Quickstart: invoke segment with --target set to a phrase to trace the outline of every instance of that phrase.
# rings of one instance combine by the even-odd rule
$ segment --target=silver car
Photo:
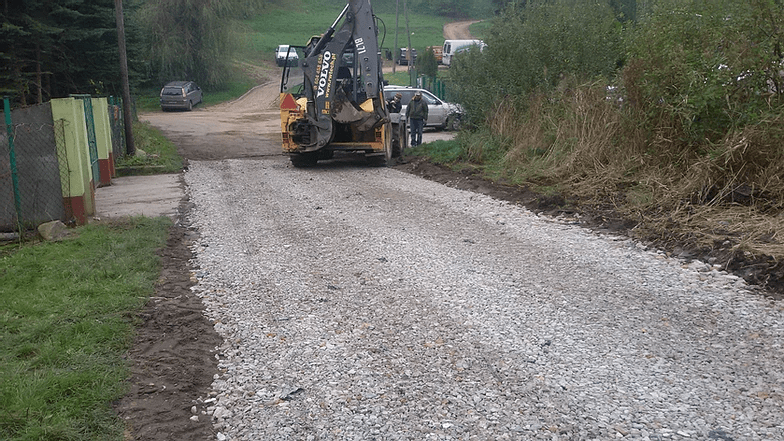
[[[165,111],[173,109],[179,109],[192,110],[195,105],[201,103],[203,95],[201,89],[193,81],[174,81],[166,84],[162,89],[160,93],[160,101],[161,109]]]
[[[426,89],[402,86],[388,85],[384,87],[384,95],[386,99],[389,99],[397,93],[401,93],[402,97],[401,101],[402,107],[400,114],[401,118],[405,116],[407,105],[411,100],[416,92],[422,92],[422,99],[426,101],[428,105],[428,118],[425,126],[441,130],[457,130],[460,125],[464,112],[460,105],[446,102],[438,98],[431,92]]]
[[[290,47],[289,45],[279,45],[275,52],[276,64],[281,67],[287,64],[290,66],[297,66],[299,61],[299,56],[295,49]]]

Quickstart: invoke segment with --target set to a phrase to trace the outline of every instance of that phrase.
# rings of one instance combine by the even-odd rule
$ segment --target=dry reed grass
[[[617,212],[640,223],[648,234],[680,237],[695,246],[709,248],[729,242],[733,250],[784,260],[784,116],[730,132],[720,143],[701,146],[685,145],[680,141],[678,125],[663,118],[652,127],[640,124],[633,107],[608,95],[606,86],[600,83],[581,85],[567,82],[554,96],[538,95],[531,97],[523,111],[511,100],[501,101],[486,122],[493,135],[505,140],[504,167],[514,180],[543,185],[557,184],[566,195],[587,205],[611,207]]]

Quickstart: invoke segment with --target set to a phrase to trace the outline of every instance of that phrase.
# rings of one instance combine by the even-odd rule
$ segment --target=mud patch
[[[204,315],[202,302],[190,289],[194,284],[190,276],[189,260],[192,254],[188,246],[194,233],[180,225],[171,226],[166,248],[160,251],[162,270],[155,293],[140,315],[141,323],[132,349],[128,354],[131,364],[130,393],[114,405],[118,413],[126,424],[126,440],[162,441],[167,440],[214,440],[216,435],[211,423],[211,417],[203,414],[204,407],[197,399],[207,397],[217,366],[214,350],[222,341]],[[196,405],[196,413],[191,412]]]

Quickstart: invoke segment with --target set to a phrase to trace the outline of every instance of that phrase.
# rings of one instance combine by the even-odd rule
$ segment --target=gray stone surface
[[[758,295],[740,279],[713,266],[679,260],[624,238],[588,231],[482,195],[457,190],[390,169],[339,165],[294,170],[285,158],[192,162],[184,177],[193,207],[188,219],[201,236],[193,247],[197,292],[224,343],[216,351],[220,369],[208,394],[194,399],[204,402],[223,440],[572,440],[595,439],[683,440],[687,439],[782,440],[784,431],[784,306]]]
[[[54,241],[62,239],[68,235],[68,230],[65,224],[58,220],[44,223],[38,226],[37,230],[39,234],[44,240],[49,241]]]

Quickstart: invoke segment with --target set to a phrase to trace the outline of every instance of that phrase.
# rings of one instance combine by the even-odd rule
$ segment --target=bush
[[[554,88],[565,78],[571,76],[583,79],[613,76],[622,56],[622,26],[616,18],[613,9],[606,4],[576,0],[562,0],[521,7],[510,6],[495,19],[486,40],[487,48],[481,52],[473,50],[457,58],[449,71],[458,91],[458,99],[475,120],[484,120],[489,110],[500,100],[516,100],[515,105],[525,107],[525,97],[535,91],[546,93]]]
[[[427,47],[417,58],[417,66],[419,73],[420,73],[431,78],[435,78],[438,70],[438,66],[435,54],[432,47]]]
[[[784,35],[781,25],[783,8],[772,0],[752,0],[746,3],[727,0],[693,0],[688,2],[664,0],[637,27],[629,40],[629,62],[623,76],[630,104],[634,105],[641,119],[678,149],[688,148],[697,152],[704,151],[705,145],[720,141],[731,131],[760,121],[781,99],[781,45]],[[668,128],[666,134],[657,128]]]

